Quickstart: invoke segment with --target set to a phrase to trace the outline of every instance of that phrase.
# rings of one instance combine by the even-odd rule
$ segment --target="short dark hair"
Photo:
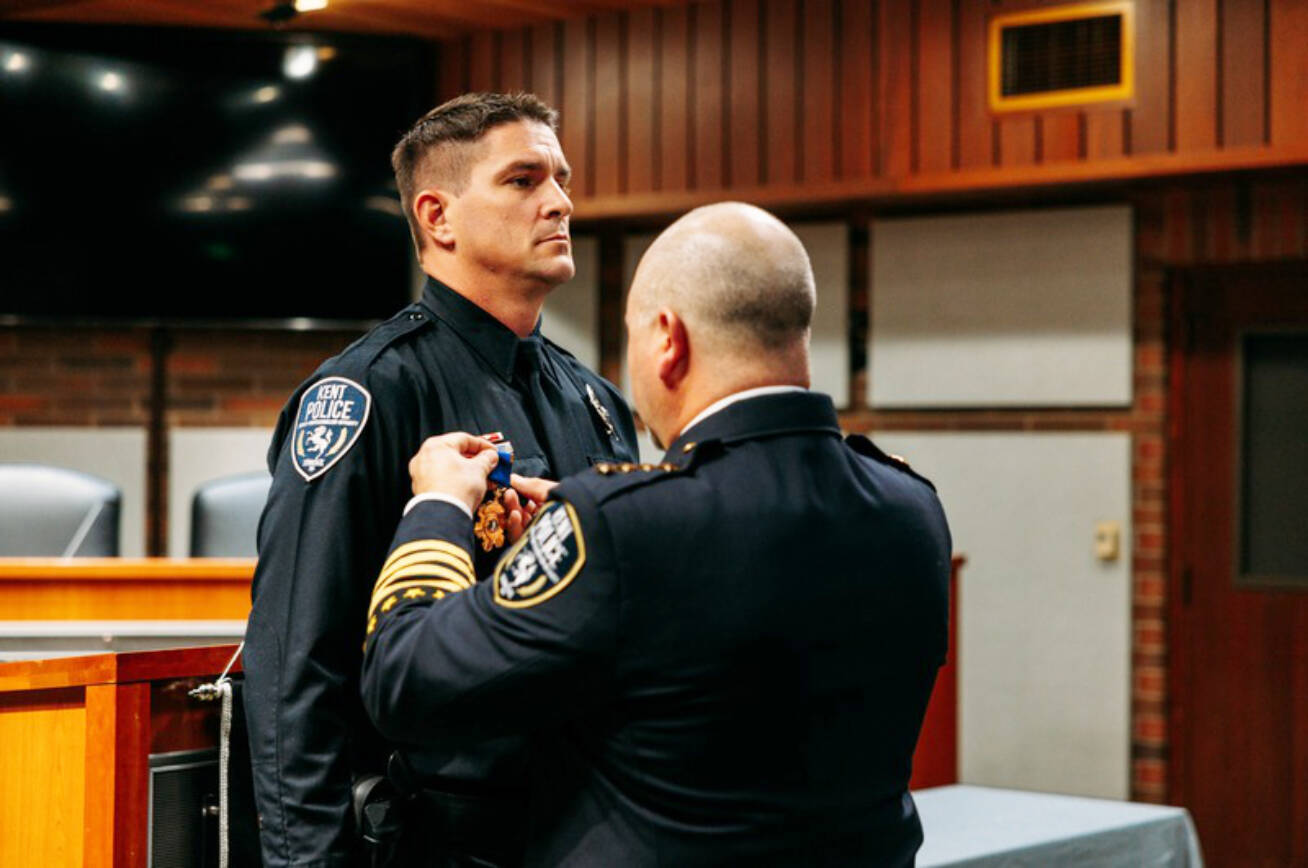
[[[557,131],[558,113],[534,94],[476,92],[460,95],[430,110],[403,135],[392,151],[391,160],[402,205],[418,250],[422,249],[423,237],[412,210],[413,199],[418,187],[420,175],[433,172],[459,193],[466,185],[474,154],[468,146],[477,143],[494,127],[518,121],[536,121]]]

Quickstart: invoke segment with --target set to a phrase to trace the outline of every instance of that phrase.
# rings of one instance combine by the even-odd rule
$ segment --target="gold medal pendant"
[[[505,488],[495,487],[478,509],[474,529],[474,533],[484,551],[489,552],[504,545],[505,541],[504,520],[506,512],[503,502]]]

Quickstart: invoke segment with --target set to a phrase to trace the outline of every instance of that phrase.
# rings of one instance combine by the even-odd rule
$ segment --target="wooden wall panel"
[[[1036,162],[1036,115],[1019,115],[1003,118],[998,121],[999,133],[999,157],[1001,165],[1008,167],[1019,167],[1031,165]]]
[[[498,51],[500,64],[498,88],[506,92],[515,92],[525,90],[527,86],[526,64],[529,55],[527,45],[530,38],[530,30],[512,30],[499,33],[501,42]]]
[[[560,25],[548,24],[532,28],[529,34],[530,46],[530,61],[528,79],[530,89],[551,105],[558,107],[560,100],[560,91],[558,81],[558,72],[559,58],[557,46],[561,30]]]
[[[1171,139],[1171,84],[1174,73],[1171,56],[1171,8],[1168,0],[1137,0],[1136,9],[1137,42],[1136,63],[1136,96],[1133,107],[1129,112],[1129,130],[1130,152],[1134,154],[1150,154],[1169,150]]]
[[[1176,48],[1175,67],[1176,102],[1175,107],[1175,145],[1178,150],[1206,149],[1215,146],[1217,141],[1217,92],[1218,0],[1186,0],[1176,5],[1175,44]]]
[[[879,15],[875,0],[866,2],[842,2],[841,8],[839,52],[840,62],[839,78],[840,132],[840,177],[845,178],[863,178],[872,175],[878,163],[876,156],[877,107],[876,64],[877,41],[875,24]]]
[[[627,71],[624,108],[627,129],[625,162],[627,173],[624,193],[644,193],[654,190],[653,178],[654,155],[657,149],[656,94],[654,37],[654,9],[643,8],[630,13],[627,23]]]
[[[880,100],[880,175],[899,177],[910,174],[913,150],[913,87],[912,74],[915,67],[912,55],[916,41],[913,36],[913,6],[909,3],[884,0],[879,7]]]
[[[1300,0],[1270,0],[1270,91],[1271,144],[1285,147],[1308,142],[1308,52],[1308,4]]]
[[[761,112],[760,61],[760,0],[732,0],[727,10],[729,39],[727,64],[729,81],[727,162],[724,181],[727,186],[752,187],[761,183],[761,152],[765,144],[759,133]]]
[[[994,147],[994,122],[986,111],[987,60],[986,55],[986,7],[983,3],[959,2],[958,9],[956,138],[958,142],[957,151],[957,169],[976,169],[993,165],[996,159]]]
[[[802,66],[802,83],[800,104],[802,133],[799,178],[801,182],[828,183],[836,178],[836,167],[838,94],[836,90],[835,11],[835,0],[805,0],[800,18],[799,43]]]
[[[1265,0],[1221,0],[1221,50],[1219,76],[1221,84],[1219,95],[1219,145],[1261,145],[1267,139],[1265,126],[1267,49],[1265,37]]]
[[[798,27],[798,10],[796,0],[765,0],[764,34],[763,95],[764,130],[766,143],[764,151],[764,177],[767,184],[792,185],[798,180],[797,167],[799,156],[799,115],[796,110],[797,97],[796,76],[797,63],[796,46]]]
[[[620,21],[618,15],[606,15],[595,20],[595,40],[594,107],[588,111],[587,122],[593,134],[594,195],[609,196],[619,193],[624,167],[622,157],[622,97],[625,57]],[[607,123],[595,123],[594,118],[607,118]],[[598,70],[604,70],[604,74],[598,74]]]
[[[1085,157],[1090,160],[1118,159],[1124,154],[1124,128],[1126,112],[1120,109],[1108,109],[1090,110],[1085,113]]]
[[[469,90],[467,79],[468,62],[467,64],[466,40],[442,43],[438,61],[438,73],[437,96],[438,102],[443,102]]]
[[[1080,159],[1082,152],[1082,136],[1084,113],[1077,111],[1049,112],[1040,117],[1038,136],[1040,162],[1062,162]]]
[[[694,189],[717,189],[723,187],[723,136],[724,116],[723,87],[725,72],[723,49],[723,10],[720,3],[691,6],[694,55],[692,87],[694,110],[691,118],[694,156],[690,186]]]
[[[499,91],[498,60],[497,44],[499,34],[494,31],[480,31],[469,36],[469,89],[476,91]]]
[[[574,191],[580,218],[667,214],[741,190],[762,203],[834,202],[1026,186],[1308,164],[1308,1],[1294,0],[1136,0],[1136,92],[1124,103],[992,116],[987,105],[987,24],[991,14],[1065,2],[1057,0],[702,0],[598,15],[523,30],[474,34],[442,47],[439,92],[448,96],[470,87],[530,87],[561,110],[563,147],[578,171]]]
[[[661,158],[659,162],[658,189],[669,191],[688,190],[688,119],[689,115],[688,88],[688,10],[684,7],[673,7],[660,11],[660,131]]]
[[[593,195],[595,171],[591,148],[594,126],[590,105],[593,83],[592,41],[590,35],[591,22],[586,19],[574,19],[563,23],[563,63],[560,138],[564,152],[573,168],[572,190],[574,200]]]
[[[917,23],[916,90],[917,112],[917,154],[913,169],[923,172],[941,172],[949,170],[953,164],[954,54],[954,0],[921,0]]]

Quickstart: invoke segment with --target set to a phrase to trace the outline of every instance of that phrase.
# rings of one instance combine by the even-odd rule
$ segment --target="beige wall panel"
[[[850,365],[848,332],[849,266],[848,229],[842,221],[791,225],[809,254],[817,290],[817,302],[813,320],[811,344],[812,389],[830,394],[838,408],[847,407],[849,402]]]
[[[869,390],[869,402],[876,407],[1070,406],[1128,406],[1131,399],[1131,362],[1132,212],[1128,206],[1115,206],[929,217],[876,221],[873,226]]]
[[[1130,439],[1127,434],[999,433],[887,433],[874,437],[882,449],[903,455],[936,485],[951,525],[955,552],[966,557],[959,585],[959,720],[960,778],[965,783],[1121,799],[1129,796],[1130,748]],[[1121,549],[1115,561],[1100,561],[1092,550],[1096,522],[1119,522]]]

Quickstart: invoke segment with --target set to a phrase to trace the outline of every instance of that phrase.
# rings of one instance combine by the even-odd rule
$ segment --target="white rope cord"
[[[218,868],[229,868],[229,776],[230,742],[233,707],[233,692],[229,672],[243,650],[244,641],[238,647],[215,682],[201,685],[188,694],[204,702],[221,698],[220,740],[219,745],[219,853]]]
[[[229,868],[229,765],[233,694],[230,678],[222,678],[219,683],[222,699],[220,735],[219,798],[219,853],[218,868]]]

